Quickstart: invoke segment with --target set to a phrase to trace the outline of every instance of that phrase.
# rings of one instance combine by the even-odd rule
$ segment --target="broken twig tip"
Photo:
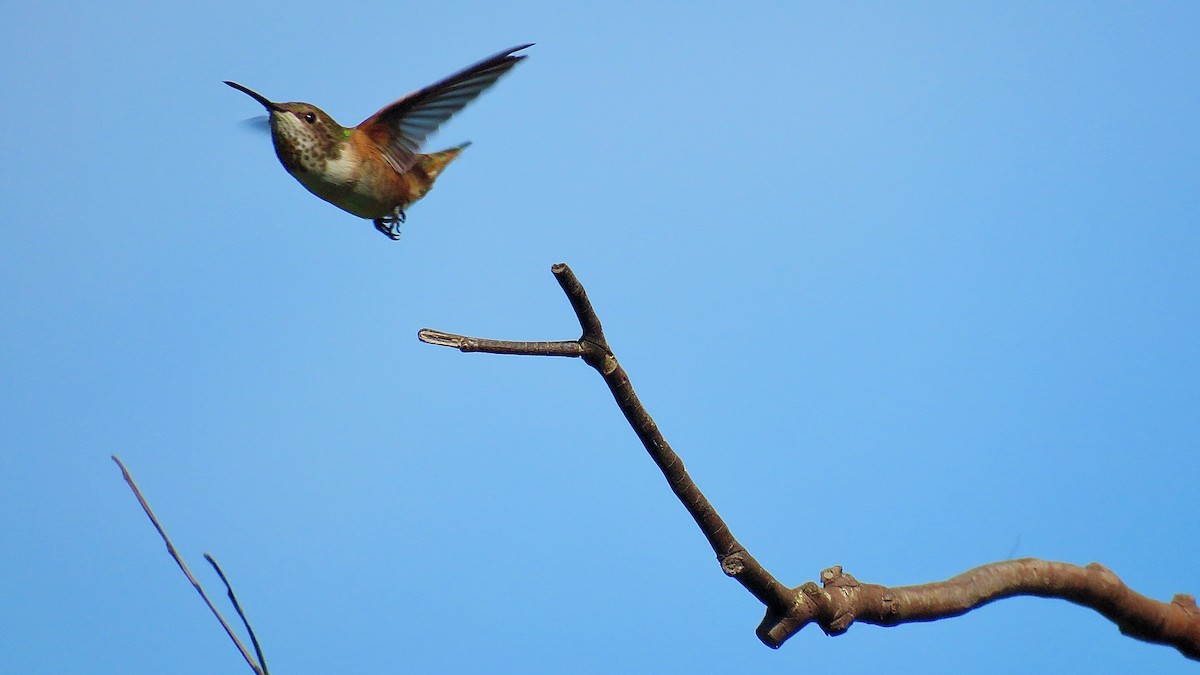
[[[442,332],[425,328],[418,331],[418,340],[429,344],[459,348],[462,343],[462,336]]]

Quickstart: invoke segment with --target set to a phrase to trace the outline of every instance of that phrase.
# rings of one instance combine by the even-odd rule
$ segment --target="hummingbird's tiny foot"
[[[396,210],[396,218],[399,223],[406,223],[406,214],[402,209],[398,208]]]
[[[388,218],[373,219],[373,224],[377,230],[392,240],[400,240],[400,234],[399,228],[394,218],[388,217]]]

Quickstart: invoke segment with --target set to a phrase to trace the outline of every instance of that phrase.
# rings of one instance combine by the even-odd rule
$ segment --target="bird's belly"
[[[316,196],[352,214],[362,218],[373,219],[391,215],[402,200],[394,186],[385,180],[379,180],[378,172],[364,171],[364,166],[342,161],[334,160],[327,163],[325,173],[295,172],[294,177],[306,188]]]

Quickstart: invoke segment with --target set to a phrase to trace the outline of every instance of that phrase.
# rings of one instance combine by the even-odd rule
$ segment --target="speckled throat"
[[[277,155],[286,169],[293,173],[298,171],[313,174],[324,173],[328,161],[340,157],[348,130],[344,129],[325,113],[314,106],[302,103],[285,103],[278,106],[278,110],[272,111],[271,118],[272,135]]]

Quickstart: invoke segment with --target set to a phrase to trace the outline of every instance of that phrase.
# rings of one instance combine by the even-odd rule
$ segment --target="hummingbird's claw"
[[[400,230],[399,225],[406,221],[406,215],[402,208],[397,206],[391,215],[385,216],[381,218],[374,219],[373,222],[376,229],[393,240],[400,240]]]
[[[400,233],[398,225],[394,218],[380,218],[373,221],[375,228],[390,239],[395,241],[400,239]]]

